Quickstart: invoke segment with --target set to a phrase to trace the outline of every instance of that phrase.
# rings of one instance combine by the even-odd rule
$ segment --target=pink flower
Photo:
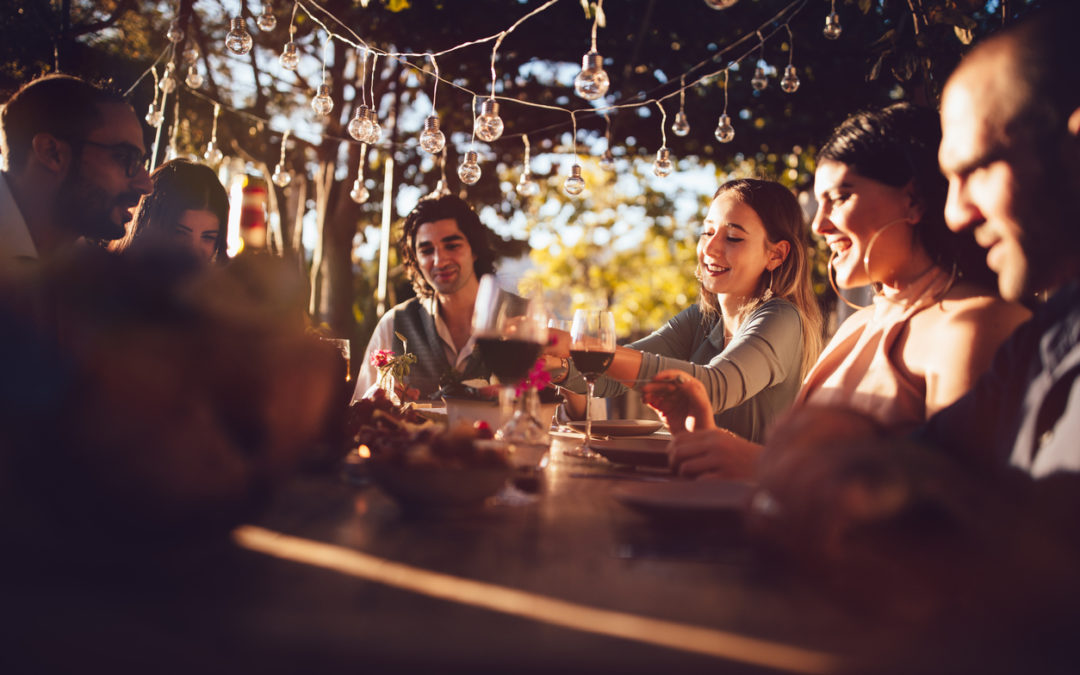
[[[373,351],[370,357],[370,361],[371,365],[378,368],[382,368],[391,365],[394,355],[393,351],[388,349],[381,349]]]
[[[534,364],[528,375],[518,383],[515,389],[515,395],[520,396],[529,389],[534,389],[539,390],[547,386],[551,381],[551,376],[544,368],[544,359],[540,358]]]

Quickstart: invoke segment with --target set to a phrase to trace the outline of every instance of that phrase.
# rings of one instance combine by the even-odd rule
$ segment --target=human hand
[[[555,328],[549,326],[548,331],[548,341],[541,353],[546,356],[550,356],[556,359],[569,358],[571,339],[569,332]]]
[[[761,447],[725,429],[714,428],[700,431],[687,431],[675,433],[668,449],[669,464],[678,475],[695,477],[704,475],[729,480],[748,480],[754,477]]]
[[[671,432],[676,433],[686,430],[706,430],[715,428],[712,413],[712,406],[702,382],[682,371],[673,369],[662,371],[657,374],[652,381],[643,385],[644,402],[657,411]]]

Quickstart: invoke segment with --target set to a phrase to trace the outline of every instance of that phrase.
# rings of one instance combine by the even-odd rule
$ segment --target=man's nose
[[[950,180],[944,214],[947,225],[953,232],[960,232],[981,222],[981,216],[975,205],[971,202],[966,184],[961,180]]]

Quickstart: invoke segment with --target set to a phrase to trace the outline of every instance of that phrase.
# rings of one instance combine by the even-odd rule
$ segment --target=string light
[[[166,64],[164,73],[158,85],[161,90],[166,94],[172,93],[176,87],[176,80],[174,75],[175,71],[175,67],[174,63],[170,62]]]
[[[277,20],[268,1],[263,4],[263,11],[256,20],[256,24],[261,31],[266,32],[273,31],[277,24]]]
[[[217,135],[218,119],[220,112],[220,104],[215,103],[214,108],[211,136],[204,153],[204,158],[210,165],[217,165],[223,160],[223,153],[217,146]]]
[[[295,19],[298,3],[294,3],[292,14],[289,25],[289,40],[285,45],[279,59],[279,63],[283,69],[291,71],[296,71],[299,63],[299,55],[298,48],[294,41],[295,32],[296,30]]]
[[[661,102],[657,101],[657,106],[660,110],[661,114],[661,125],[662,143],[661,147],[657,152],[653,165],[653,173],[658,177],[666,177],[672,173],[674,168],[673,163],[670,158],[670,153],[666,145],[666,111]]]
[[[760,42],[757,64],[755,68],[754,74],[751,80],[751,85],[754,90],[759,92],[763,91],[767,88],[768,84],[765,67],[761,64],[765,63],[764,58],[764,46],[765,42],[760,30],[757,32]]]
[[[152,66],[150,70],[153,76],[154,82],[153,93],[154,91],[154,97],[148,109],[145,119],[148,125],[155,129],[160,127],[164,120],[162,108],[158,104],[159,78],[156,67]]]
[[[347,131],[352,138],[362,143],[366,143],[371,131],[371,123],[368,114],[366,87],[367,57],[367,51],[364,50],[361,57],[359,90],[361,95],[361,105],[356,108],[354,115],[347,126]]]
[[[475,150],[470,150],[465,153],[465,157],[463,162],[458,169],[458,175],[461,181],[467,185],[473,185],[477,183],[481,176],[482,172],[478,162],[478,154]]]
[[[288,138],[290,134],[290,130],[286,129],[283,133],[281,142],[279,162],[276,167],[271,178],[272,182],[277,186],[281,188],[285,188],[291,183],[292,175],[286,170],[285,165],[286,146]]]
[[[784,74],[780,82],[781,89],[786,93],[793,93],[800,87],[800,81],[798,77],[797,70],[793,64],[794,45],[793,34],[789,25],[785,24],[789,37],[789,62],[784,71]]]
[[[680,79],[680,106],[673,123],[671,129],[677,136],[684,137],[688,135],[690,131],[690,127],[685,112],[685,74]]]
[[[370,194],[364,183],[364,174],[368,145],[365,143],[361,145],[360,159],[357,170],[357,177],[354,182],[350,191],[349,196],[354,202],[359,204],[368,200]]]
[[[225,44],[229,50],[238,55],[245,55],[251,50],[253,43],[253,39],[246,29],[243,18],[238,16],[231,19],[231,27],[226,36]]]
[[[328,116],[333,109],[334,103],[330,93],[330,88],[327,83],[326,68],[326,52],[332,38],[329,34],[324,44],[322,66],[322,78],[321,83],[318,87],[316,96],[312,99],[311,104],[312,109],[318,118]]]
[[[563,189],[566,194],[573,197],[581,194],[585,187],[585,182],[582,176],[582,168],[577,161],[576,132],[577,131],[575,114],[571,111],[572,132],[573,154],[575,158],[575,162],[571,168],[571,175],[564,182]]]
[[[835,9],[835,0],[831,0],[830,9],[830,13],[827,15],[823,32],[824,37],[831,40],[836,40],[841,36],[842,30],[839,16]]]
[[[486,142],[491,142],[496,140],[502,135],[504,128],[504,123],[498,113],[499,109],[497,101],[493,98],[482,100],[480,115],[476,118],[474,132],[477,137]]]
[[[201,87],[204,82],[204,78],[198,70],[196,65],[194,64],[189,66],[185,80],[185,84],[192,89],[197,89]]]
[[[602,13],[603,0],[598,0],[594,9],[594,17],[591,35],[591,50],[583,56],[582,71],[575,77],[574,86],[576,94],[582,98],[590,101],[599,99],[607,93],[610,85],[609,77],[603,68],[603,59],[597,51],[596,36],[599,19]]]
[[[179,19],[174,19],[170,24],[166,34],[167,39],[174,44],[178,44],[184,41],[185,35],[185,31],[181,28]]]
[[[440,121],[436,113],[436,100],[439,77],[437,64],[434,55],[429,55],[435,74],[434,85],[432,95],[432,113],[425,119],[424,127],[419,140],[420,147],[425,151],[432,154],[440,154],[445,147],[445,136],[440,129]]]
[[[733,141],[735,134],[735,130],[731,124],[731,120],[727,113],[728,101],[728,70],[723,70],[723,82],[724,104],[723,111],[719,118],[717,127],[714,133],[715,138],[722,143],[727,143]]]
[[[518,194],[526,198],[536,196],[540,191],[540,186],[532,177],[530,163],[530,145],[528,136],[523,134],[522,137],[524,148],[523,170],[515,189]]]
[[[371,75],[371,84],[370,95],[372,107],[367,111],[366,115],[370,126],[365,127],[368,131],[366,136],[363,140],[369,144],[376,144],[381,140],[382,128],[378,121],[374,107],[376,107],[374,86],[376,66],[378,54],[374,53],[372,56]]]

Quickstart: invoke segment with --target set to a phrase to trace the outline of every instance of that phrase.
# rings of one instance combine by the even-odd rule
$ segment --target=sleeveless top
[[[858,311],[843,323],[805,379],[795,405],[839,405],[848,406],[872,416],[886,426],[899,432],[908,431],[926,420],[926,388],[924,379],[911,374],[904,368],[898,342],[914,316],[937,303],[953,285],[954,278],[950,272],[934,267],[904,290],[880,293],[874,297],[872,306]]]

